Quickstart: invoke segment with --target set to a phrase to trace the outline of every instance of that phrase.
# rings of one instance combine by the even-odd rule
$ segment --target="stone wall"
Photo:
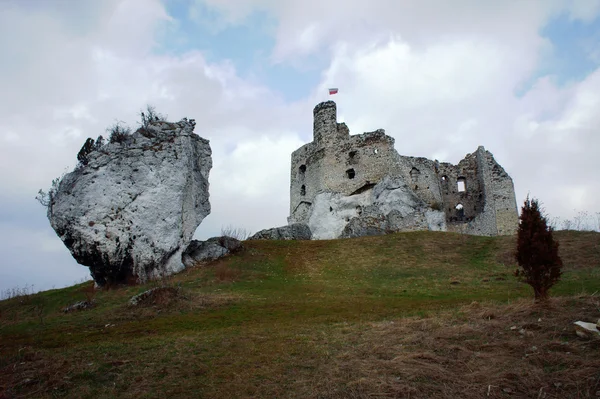
[[[327,238],[332,238],[355,218],[360,218],[364,209],[372,209],[378,198],[371,196],[372,189],[386,177],[403,182],[402,194],[397,201],[410,201],[416,213],[404,212],[404,220],[391,224],[402,231],[425,229],[446,230],[481,235],[515,234],[518,223],[518,214],[512,179],[494,159],[492,154],[480,146],[474,153],[468,155],[456,165],[434,161],[421,157],[400,156],[394,148],[394,139],[386,135],[383,129],[357,135],[351,135],[347,126],[336,119],[336,104],[332,101],[318,104],[314,110],[314,140],[293,152],[291,159],[290,210],[289,223],[305,223],[317,227],[321,220],[337,227],[327,233]],[[435,212],[444,212],[446,225],[424,223],[425,208]],[[410,219],[416,218],[422,221],[411,226]],[[407,200],[414,195],[420,201]],[[354,220],[353,225],[364,223]],[[314,205],[318,197],[319,205]]]

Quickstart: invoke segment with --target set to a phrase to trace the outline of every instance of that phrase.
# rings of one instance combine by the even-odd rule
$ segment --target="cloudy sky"
[[[352,135],[381,128],[396,139],[396,149],[403,155],[423,156],[454,163],[483,144],[514,179],[519,205],[529,192],[542,200],[549,215],[571,219],[578,211],[600,212],[600,0],[370,0],[0,0],[0,253],[0,289],[33,284],[36,290],[69,285],[88,276],[87,268],[77,265],[49,225],[44,208],[33,199],[40,188],[48,189],[52,180],[75,166],[77,152],[87,137],[96,137],[118,119],[135,126],[139,110],[150,103],[173,121],[185,117],[197,119],[196,133],[210,140],[214,165],[209,179],[212,211],[195,234],[200,239],[220,234],[221,227],[231,225],[252,231],[286,224],[288,213],[290,152],[312,139],[312,108],[328,98],[327,87],[337,87],[338,120],[348,123]]]

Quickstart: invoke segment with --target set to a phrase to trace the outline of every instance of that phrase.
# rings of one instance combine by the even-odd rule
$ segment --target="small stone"
[[[529,337],[533,337],[534,335],[534,333],[525,329],[521,328],[519,331],[519,332],[521,335]]]
[[[512,326],[511,328],[510,326],[510,330],[515,330],[518,328],[516,326]]]
[[[68,313],[70,312],[84,310],[93,308],[96,304],[94,300],[90,300],[92,301],[81,301],[74,304],[66,307],[62,309],[64,313]]]
[[[574,323],[575,325],[575,331],[577,335],[582,338],[589,338],[595,336],[600,336],[600,331],[595,324],[581,321],[578,321]]]

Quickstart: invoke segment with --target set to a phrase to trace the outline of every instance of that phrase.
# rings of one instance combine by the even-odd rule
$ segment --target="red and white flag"
[[[338,92],[338,88],[329,88],[329,95],[337,94]]]

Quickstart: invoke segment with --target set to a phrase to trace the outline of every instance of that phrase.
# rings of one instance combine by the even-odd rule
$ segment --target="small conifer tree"
[[[516,259],[520,267],[515,274],[524,282],[532,286],[536,301],[544,301],[548,299],[548,291],[559,280],[562,273],[562,261],[558,254],[558,242],[553,241],[553,228],[547,225],[547,219],[543,216],[537,199],[532,199],[528,196],[521,210],[517,241]]]

